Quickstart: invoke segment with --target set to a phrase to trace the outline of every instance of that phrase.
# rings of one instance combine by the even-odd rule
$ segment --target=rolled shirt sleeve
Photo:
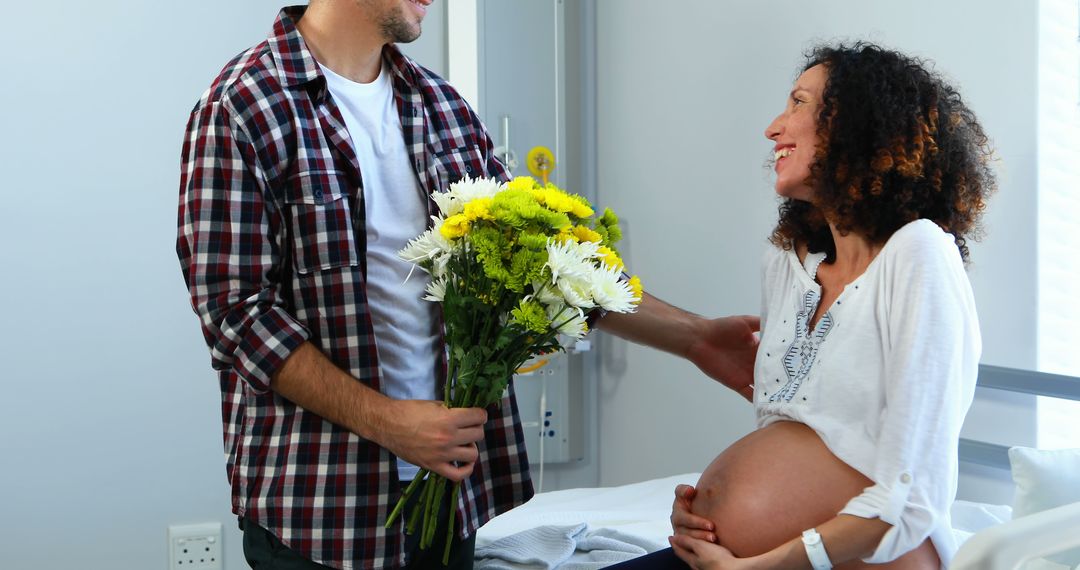
[[[232,370],[256,392],[269,390],[272,375],[293,350],[310,337],[310,332],[286,310],[274,275],[279,275],[284,244],[278,242],[270,226],[281,225],[274,206],[266,201],[254,149],[240,125],[232,119],[224,103],[217,101],[203,101],[191,114],[183,146],[178,219],[177,252],[191,298],[192,307],[199,316],[205,339],[210,349],[213,368],[220,370]]]
[[[875,484],[851,500],[840,513],[867,518],[878,518],[892,525],[870,557],[863,560],[868,563],[888,563],[918,546],[945,522],[956,491],[958,462],[957,451],[960,429],[974,394],[981,344],[973,296],[958,251],[947,235],[926,221],[927,231],[913,232],[909,245],[894,253],[888,298],[885,408],[872,475]]]

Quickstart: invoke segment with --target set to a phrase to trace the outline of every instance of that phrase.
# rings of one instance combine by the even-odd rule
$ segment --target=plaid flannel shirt
[[[401,490],[392,453],[269,391],[272,374],[300,343],[310,341],[338,366],[372,389],[381,390],[375,342],[365,290],[365,225],[361,171],[341,115],[327,91],[325,79],[295,26],[304,9],[282,9],[268,39],[231,60],[194,108],[189,121],[182,152],[177,251],[192,300],[220,380],[226,461],[234,513],[254,519],[293,549],[319,563],[344,569],[394,567],[404,563],[402,525],[383,528]],[[506,170],[493,158],[492,143],[480,121],[455,90],[437,76],[409,60],[392,45],[385,48],[406,145],[422,188],[429,192],[464,177],[492,176],[506,179]],[[465,536],[496,515],[526,501],[533,494],[523,438],[512,389],[499,410],[492,410],[474,473],[464,483],[457,510]]]

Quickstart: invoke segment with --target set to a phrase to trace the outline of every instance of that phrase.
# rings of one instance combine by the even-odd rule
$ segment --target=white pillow
[[[1017,518],[1049,509],[1080,501],[1080,449],[1050,450],[1041,450],[1024,447],[1012,447],[1009,451],[1009,455],[1013,479],[1016,487],[1013,505],[1013,518]],[[1071,567],[1080,563],[1080,549],[1073,549],[1047,558],[1061,564],[1065,564]]]

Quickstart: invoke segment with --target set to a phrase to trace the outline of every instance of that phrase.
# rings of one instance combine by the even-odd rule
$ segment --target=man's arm
[[[479,456],[475,442],[483,438],[487,412],[478,408],[463,408],[447,409],[440,401],[394,400],[359,382],[337,367],[312,344],[304,343],[295,350],[273,376],[271,388],[285,398],[318,415],[386,448],[403,459],[444,476],[453,481],[460,481],[470,474]]]
[[[644,292],[642,300],[635,313],[608,313],[597,322],[598,328],[633,342],[659,349],[690,360],[708,375],[750,400],[753,394],[753,369],[758,343],[754,334],[760,327],[759,317],[737,316],[714,319],[707,319],[668,304]]]

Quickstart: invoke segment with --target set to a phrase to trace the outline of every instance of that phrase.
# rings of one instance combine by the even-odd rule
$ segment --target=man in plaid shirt
[[[385,529],[385,522],[403,487],[422,466],[464,485],[455,509],[462,529],[452,545],[451,567],[471,568],[475,530],[492,517],[526,501],[533,493],[512,386],[500,408],[448,410],[436,399],[445,371],[438,306],[419,300],[425,283],[416,277],[402,285],[409,266],[393,254],[424,229],[435,205],[426,196],[463,177],[508,177],[481,122],[453,88],[403,55],[393,44],[416,39],[429,0],[312,0],[310,6],[283,9],[268,39],[231,60],[191,112],[182,154],[177,252],[221,384],[224,439],[233,506],[243,528],[245,554],[253,567],[298,568],[422,568],[441,565],[441,547],[419,552],[415,538],[403,536],[401,524]],[[637,314],[604,316],[600,327],[686,357],[729,385],[750,384],[756,323],[753,318],[702,319],[646,296]]]

